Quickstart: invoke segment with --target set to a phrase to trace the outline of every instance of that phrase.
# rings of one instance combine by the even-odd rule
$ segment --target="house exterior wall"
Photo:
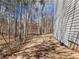
[[[54,17],[55,20],[54,25],[54,35],[56,38],[67,46],[71,48],[78,49],[79,45],[78,47],[79,43],[79,0],[56,0],[56,7],[57,5],[56,11],[56,15]],[[75,47],[77,48],[74,48]]]

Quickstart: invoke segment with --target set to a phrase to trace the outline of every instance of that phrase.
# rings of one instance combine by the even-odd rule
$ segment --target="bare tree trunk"
[[[45,5],[43,4],[41,12],[41,18],[42,16],[41,23],[40,33],[42,36],[43,32],[43,10]]]
[[[17,14],[17,9],[15,12],[15,40],[16,42],[17,32],[17,19],[18,15]]]
[[[8,35],[9,39],[9,44],[10,42],[10,15],[9,13],[8,22],[8,34],[9,36]]]
[[[20,27],[19,30],[19,40],[21,41],[22,40],[21,33],[21,27],[22,23],[21,25],[22,15],[22,0],[20,0],[20,15],[19,26]]]
[[[47,33],[46,30],[47,30],[46,25],[47,27],[46,20],[46,16],[45,19],[45,35]]]
[[[27,36],[26,30],[27,32],[26,25],[26,9],[24,5],[24,7],[25,16],[24,19],[24,42],[26,39],[26,34]]]
[[[29,5],[28,10],[28,16],[29,28],[28,32],[29,31],[28,33],[30,33],[31,29],[31,17],[30,19],[31,13],[31,0],[28,0],[28,7]]]
[[[40,34],[40,24],[39,26],[40,22],[38,19],[38,34]]]

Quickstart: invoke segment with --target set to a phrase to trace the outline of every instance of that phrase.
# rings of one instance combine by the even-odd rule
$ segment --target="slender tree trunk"
[[[10,15],[9,13],[8,24],[8,36],[9,34],[8,38],[9,36],[9,44],[10,42]]]
[[[38,34],[40,34],[40,24],[39,26],[40,22],[39,24],[40,21],[38,19]]]
[[[47,24],[46,17],[45,18],[45,33],[48,33],[46,32],[47,28],[46,29]]]
[[[21,33],[21,27],[22,23],[21,25],[22,15],[22,0],[20,0],[20,15],[19,26],[20,27],[19,30],[19,40],[22,40]]]
[[[16,42],[17,32],[17,21],[18,13],[16,8],[15,11],[16,9],[15,14],[15,40]],[[17,6],[17,5],[16,4],[16,6]]]
[[[31,16],[30,18],[31,14],[31,0],[28,0],[28,21],[29,25],[28,29],[29,27],[28,33],[30,33],[31,29]]]
[[[27,36],[26,30],[27,32],[26,25],[26,15],[27,17],[26,12],[26,8],[24,4],[24,11],[25,15],[24,20],[24,42],[26,39],[26,34]]]
[[[42,16],[41,20],[41,24],[40,33],[42,36],[43,32],[43,10],[45,5],[43,4],[41,12],[41,18]]]

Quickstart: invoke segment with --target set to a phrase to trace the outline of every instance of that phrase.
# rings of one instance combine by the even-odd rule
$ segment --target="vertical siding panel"
[[[79,0],[61,0],[59,1],[59,0],[55,0],[58,1],[58,5],[57,5],[57,12],[55,16],[56,18],[55,19],[56,19],[56,22],[54,23],[56,25],[54,26],[55,28],[54,29],[55,30],[54,33],[56,33],[56,36],[58,40],[65,44],[65,45],[67,45],[68,47],[70,47],[69,43],[70,44],[70,41],[75,42],[71,44],[72,45],[73,44],[73,48],[74,48],[74,46],[76,46],[77,44],[79,44],[79,37],[78,36],[79,34],[78,33],[79,33]],[[75,45],[74,43],[76,43]],[[62,6],[60,7],[60,6]],[[62,2],[61,2],[62,1]]]

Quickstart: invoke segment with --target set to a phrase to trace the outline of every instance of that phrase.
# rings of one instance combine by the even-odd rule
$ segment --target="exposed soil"
[[[19,50],[19,51],[16,52],[11,55],[9,55],[0,57],[0,59],[79,59],[79,53],[69,49],[64,46],[61,46],[59,42],[54,38],[52,34],[45,34],[47,35],[42,35],[29,40],[29,41],[24,44]],[[1,52],[0,55],[1,56]]]

